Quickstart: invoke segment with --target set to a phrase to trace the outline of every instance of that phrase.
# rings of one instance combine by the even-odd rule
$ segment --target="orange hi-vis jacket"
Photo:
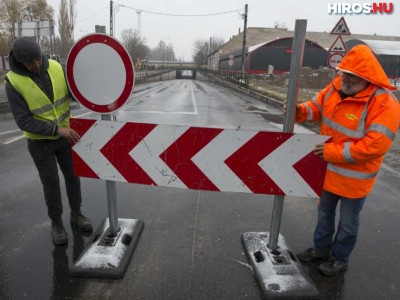
[[[385,154],[390,147],[399,127],[400,113],[400,106],[398,101],[390,91],[397,88],[391,86],[387,77],[371,50],[364,44],[351,49],[336,69],[344,72],[351,73],[370,82],[369,86],[365,89],[353,96],[342,99],[339,93],[341,86],[341,75],[335,78],[310,101],[299,105],[296,114],[296,121],[300,122],[309,121],[321,121],[321,134],[331,136],[332,140],[324,147],[323,158],[328,164],[324,185],[324,189],[335,194],[349,198],[360,198],[366,196],[372,189]]]

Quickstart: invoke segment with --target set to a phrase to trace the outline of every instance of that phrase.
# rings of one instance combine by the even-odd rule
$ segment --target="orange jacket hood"
[[[337,69],[344,72],[351,73],[368,81],[380,87],[385,88],[391,90],[395,90],[398,88],[391,86],[388,78],[376,57],[367,45],[357,45],[350,50],[345,56],[342,61],[338,64]]]

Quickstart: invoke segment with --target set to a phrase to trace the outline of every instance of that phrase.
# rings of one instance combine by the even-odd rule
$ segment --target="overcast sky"
[[[248,18],[247,27],[274,27],[275,23],[285,24],[289,30],[294,30],[296,19],[307,19],[307,31],[330,32],[343,15],[351,33],[358,34],[370,34],[400,36],[400,5],[399,1],[383,2],[388,4],[393,3],[393,12],[389,14],[382,14],[374,15],[362,13],[349,15],[333,14],[328,14],[328,3],[348,3],[371,4],[373,1],[351,0],[303,0],[204,0],[120,0],[114,1],[115,13],[114,37],[120,39],[122,30],[131,28],[136,30],[138,26],[138,17],[137,10],[141,10],[141,34],[150,48],[156,47],[160,40],[173,45],[177,59],[192,60],[193,44],[196,39],[201,39],[209,41],[210,37],[216,36],[228,41],[231,36],[238,34],[239,28],[243,30],[244,22],[241,16],[244,12],[245,4],[248,4]],[[110,20],[110,0],[77,0],[77,11],[76,28],[74,33],[75,41],[86,34],[94,32],[96,25],[105,25],[109,34]],[[57,23],[60,0],[46,0],[54,9]]]

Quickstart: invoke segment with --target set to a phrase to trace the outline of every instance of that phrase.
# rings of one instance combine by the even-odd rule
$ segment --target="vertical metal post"
[[[113,16],[114,16],[113,13],[113,1],[110,1],[110,36],[113,36],[113,21],[114,23]]]
[[[107,201],[108,203],[109,220],[110,226],[110,236],[116,236],[119,229],[118,223],[117,210],[117,204],[116,189],[115,182],[113,181],[106,180]],[[100,116],[102,120],[110,121],[115,120],[115,117],[110,114],[104,114]]]
[[[110,230],[110,236],[116,236],[119,229],[118,223],[116,193],[116,186],[114,181],[108,181],[107,179],[106,183],[107,197],[109,216]]]
[[[117,210],[116,183],[113,181],[106,180],[106,185],[107,197],[109,217],[110,229],[110,236],[116,236],[119,229],[118,223]],[[113,1],[110,1],[110,35],[113,36]],[[101,120],[111,121],[115,121],[116,117],[111,114],[105,114],[101,115]],[[97,32],[97,27],[96,30]]]
[[[294,36],[293,40],[292,53],[290,68],[290,73],[287,98],[287,112],[283,126],[283,132],[292,133],[294,129],[295,114],[300,83],[300,77],[304,51],[305,37],[307,24],[307,20],[296,20]],[[271,224],[271,229],[269,239],[268,247],[273,250],[277,249],[278,245],[278,240],[282,215],[284,199],[284,196],[275,196]]]
[[[245,7],[244,22],[243,40],[242,49],[241,70],[241,76],[245,71],[245,56],[246,40],[247,16],[248,10],[248,6],[246,3]],[[242,79],[242,76],[241,77]]]

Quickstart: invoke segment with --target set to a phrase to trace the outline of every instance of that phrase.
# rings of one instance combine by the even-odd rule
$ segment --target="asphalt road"
[[[261,299],[260,292],[240,240],[243,233],[251,231],[269,231],[274,196],[233,193],[208,192],[117,183],[118,217],[145,221],[145,227],[123,278],[119,279],[82,278],[69,276],[69,267],[81,252],[90,237],[72,230],[68,221],[69,209],[64,191],[64,221],[70,240],[68,246],[56,247],[51,243],[50,226],[37,173],[26,147],[26,143],[11,118],[1,118],[0,123],[0,270],[0,299],[204,299]],[[375,189],[368,198],[363,209],[359,239],[347,272],[331,279],[317,273],[316,264],[303,264],[303,269],[321,293],[322,299],[400,299],[400,259],[398,253],[400,242],[398,217],[400,210],[398,174],[385,169],[380,172]],[[200,81],[182,80],[137,86],[131,100],[117,115],[118,120],[198,126],[235,127],[269,130],[281,130],[279,109],[215,85]],[[281,232],[293,253],[310,245],[316,218],[316,199],[286,197],[283,211]],[[91,218],[95,228],[108,216],[105,182],[98,180],[82,178],[82,189],[84,198],[83,212]],[[89,118],[99,118],[83,108],[74,109],[74,115]],[[297,126],[296,131],[308,131]]]

